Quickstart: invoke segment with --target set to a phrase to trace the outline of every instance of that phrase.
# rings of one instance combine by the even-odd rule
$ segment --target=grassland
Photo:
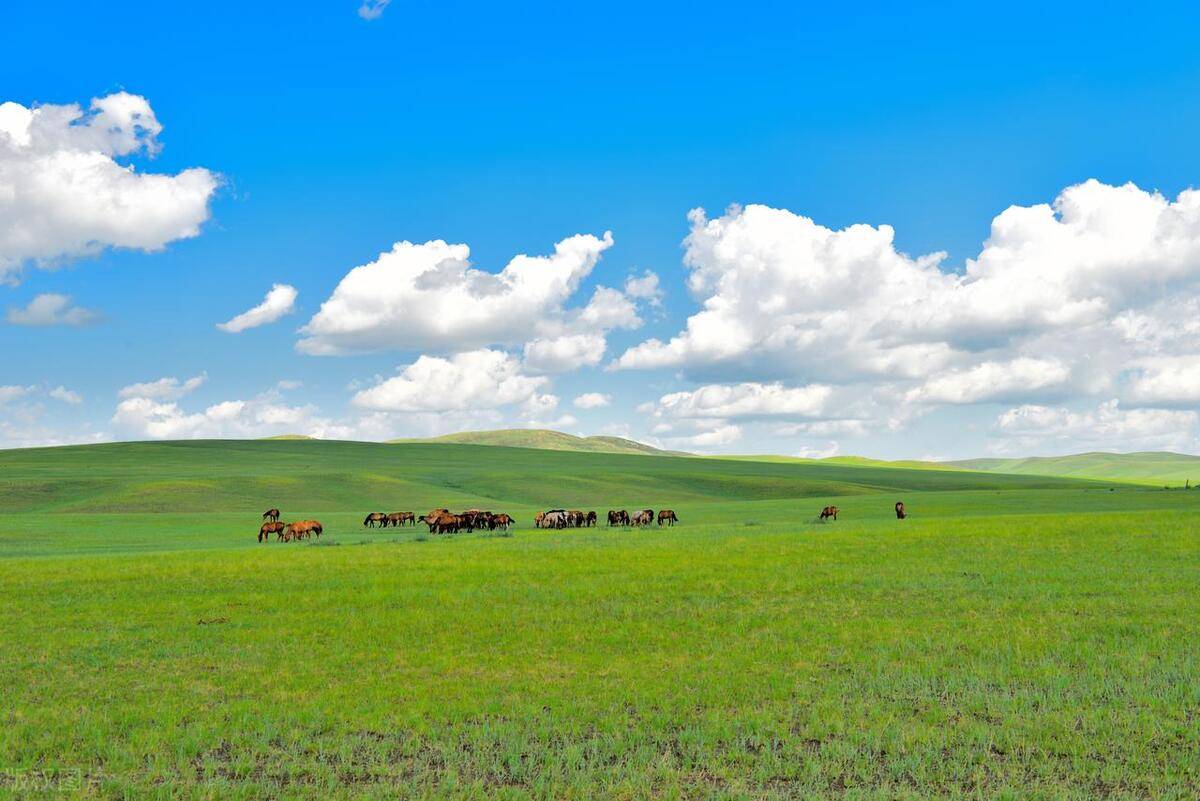
[[[275,441],[137,444],[0,452],[0,794],[238,798],[434,796],[488,798],[1195,798],[1200,792],[1200,540],[1197,493],[1034,477],[848,465],[771,463],[540,451],[492,447]],[[360,526],[364,512],[444,505],[487,505],[527,520],[538,506],[673,506],[683,521],[676,529],[540,531],[434,537],[412,530],[366,531]],[[259,546],[254,540],[259,511],[279,504],[287,517],[319,516],[330,534],[319,544]],[[817,524],[812,514],[827,502],[843,507],[838,523]],[[890,515],[897,498],[913,513],[902,523]]]
[[[978,459],[947,463],[948,467],[1011,474],[1056,476],[1119,481],[1157,486],[1182,487],[1187,481],[1195,485],[1200,479],[1200,457],[1168,452],[1146,452],[1121,454],[1094,452],[1066,456],[1048,457]]]

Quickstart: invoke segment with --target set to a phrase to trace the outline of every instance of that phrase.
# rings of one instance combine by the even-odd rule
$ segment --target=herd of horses
[[[311,539],[315,536],[318,540],[323,531],[323,527],[320,522],[312,519],[283,523],[279,521],[280,510],[272,507],[262,514],[263,522],[258,533],[258,543],[269,542],[272,534],[276,535],[277,541],[289,542],[304,539]]]
[[[595,511],[553,509],[535,514],[534,527],[554,529],[591,527],[597,525],[598,517]],[[678,520],[676,513],[669,509],[660,510],[656,515],[653,509],[645,509],[631,514],[625,510],[609,510],[607,514],[607,526],[640,527],[649,525],[657,519],[658,525],[674,525]]]
[[[430,533],[442,534],[486,530],[490,531],[507,530],[517,523],[509,514],[476,509],[455,513],[445,508],[439,508],[419,517],[412,512],[374,512],[367,515],[362,523],[365,528],[415,526],[419,523],[427,524]],[[280,522],[280,509],[272,508],[262,513],[263,522],[258,533],[258,542],[269,542],[272,534],[279,541],[288,542],[321,537],[323,526],[319,521],[309,519],[285,523]],[[584,528],[597,526],[598,516],[595,511],[553,509],[536,513],[533,520],[535,527],[545,529]],[[609,527],[643,527],[653,524],[673,526],[680,520],[672,509],[644,509],[633,513],[623,510],[608,510],[607,523]],[[839,507],[830,505],[822,508],[818,518],[821,522],[838,519]],[[897,519],[906,519],[907,513],[903,502],[896,502],[894,509]]]
[[[444,534],[482,530],[492,531],[501,530],[506,531],[516,524],[516,520],[508,514],[476,509],[455,513],[445,508],[439,508],[419,516],[412,512],[372,512],[363,519],[363,526],[369,528],[415,526],[419,523],[427,524],[430,533]],[[280,522],[280,510],[272,507],[262,514],[263,521],[258,533],[258,542],[269,542],[273,534],[277,541],[289,542],[318,537],[324,532],[321,523],[315,520],[305,520],[287,523]],[[582,528],[597,526],[598,517],[595,511],[554,509],[537,513],[534,518],[534,527],[546,529]],[[631,514],[625,510],[609,510],[607,516],[608,526],[641,527],[655,523],[672,526],[680,520],[672,509],[659,510],[645,509]]]

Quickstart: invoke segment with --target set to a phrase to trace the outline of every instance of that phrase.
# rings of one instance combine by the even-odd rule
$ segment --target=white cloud
[[[1200,355],[1148,357],[1138,364],[1130,380],[1127,394],[1131,401],[1152,406],[1164,405],[1170,406],[1200,403]]]
[[[72,306],[68,295],[53,293],[45,293],[35,296],[25,308],[8,308],[7,321],[13,325],[34,326],[52,326],[61,325],[79,327],[95,322],[99,316],[90,310],[76,306]]]
[[[177,404],[146,397],[128,397],[118,403],[112,422],[121,433],[153,439],[235,438],[257,437],[287,433],[299,433],[319,436],[323,433],[339,433],[337,428],[328,431],[329,422],[318,417],[313,406],[289,406],[265,397],[249,400],[231,400],[213,404],[198,412],[188,413]]]
[[[625,351],[612,365],[618,369],[676,368],[697,379],[783,380],[872,387],[878,398],[893,403],[973,403],[991,399],[1030,400],[1048,393],[1099,397],[1116,389],[1127,366],[1146,356],[1191,356],[1200,353],[1196,295],[1200,288],[1200,191],[1185,190],[1173,201],[1130,185],[1112,186],[1090,181],[1065,189],[1052,204],[1009,208],[993,219],[990,238],[960,274],[941,270],[942,252],[913,258],[896,249],[892,228],[857,225],[834,231],[792,212],[760,206],[733,209],[712,221],[697,209],[685,244],[688,286],[702,306],[669,341],[650,339]],[[1145,385],[1132,396],[1148,398],[1166,391]]]
[[[734,385],[707,385],[693,391],[679,392],[661,396],[655,409],[656,416],[680,418],[740,418],[778,416],[817,417],[823,414],[833,393],[832,387],[820,385],[797,387],[786,387],[779,383],[765,384],[748,382]]]
[[[1021,357],[1008,362],[982,362],[966,369],[948,372],[931,378],[919,387],[909,391],[906,397],[910,401],[958,404],[967,404],[1016,397],[1027,397],[1032,393],[1049,388],[1060,387],[1070,379],[1070,368],[1055,359],[1036,359]]]
[[[0,280],[12,281],[21,266],[29,262],[49,267],[63,260],[94,254],[108,247],[158,251],[174,240],[196,236],[209,215],[209,203],[219,183],[217,175],[203,168],[189,168],[175,175],[140,172],[116,159],[141,153],[153,157],[159,149],[157,137],[163,128],[145,98],[121,92],[94,99],[86,112],[78,104],[26,107],[11,101],[0,105]]]
[[[0,407],[14,401],[25,397],[34,391],[34,387],[15,385],[4,385],[0,387]]]
[[[720,425],[712,430],[689,436],[666,438],[673,448],[708,448],[729,445],[741,439],[742,435],[742,428],[735,424]]]
[[[602,360],[606,346],[604,335],[592,334],[573,334],[551,339],[539,339],[526,343],[524,350],[524,359],[527,369],[542,373],[559,373],[571,371],[584,366],[594,366]]]
[[[836,456],[840,453],[840,448],[837,442],[830,442],[823,446],[801,446],[795,453],[796,457],[807,459],[824,459]]]
[[[248,329],[271,323],[294,311],[298,291],[294,287],[284,284],[274,284],[261,303],[224,323],[217,324],[217,328],[228,333],[239,333]]]
[[[663,292],[660,286],[659,276],[652,271],[646,269],[641,276],[629,276],[624,285],[625,294],[633,298],[647,301],[653,306],[660,306],[662,302]]]
[[[48,392],[49,397],[59,400],[70,405],[78,405],[82,403],[83,399],[79,393],[60,385]]]
[[[576,396],[573,402],[576,407],[582,409],[593,409],[610,406],[611,402],[611,395],[595,392],[589,392]]]
[[[1006,439],[994,444],[995,450],[1027,452],[1032,449],[1072,450],[1088,446],[1129,450],[1152,449],[1182,449],[1193,445],[1200,416],[1194,411],[1155,409],[1122,409],[1116,399],[1102,403],[1093,410],[1076,411],[1066,407],[1052,407],[1028,404],[1008,410],[999,416],[996,426],[998,433]]]
[[[585,309],[570,312],[563,307],[612,242],[610,233],[601,238],[583,234],[557,242],[553,256],[516,256],[497,274],[470,268],[468,246],[436,240],[420,244],[400,242],[373,262],[352,269],[302,330],[298,348],[309,354],[330,355],[388,349],[450,353],[497,345],[509,345],[612,325],[626,318],[623,310],[615,308],[610,292],[599,290]]]
[[[403,368],[400,373],[354,395],[351,403],[360,408],[391,412],[420,412],[480,410],[525,403],[535,397],[549,383],[547,378],[523,374],[519,361],[502,351],[484,349],[460,353],[448,358],[423,355],[415,362]]]
[[[779,425],[772,428],[773,435],[780,437],[805,436],[823,437],[838,436],[850,436],[859,437],[866,436],[871,429],[870,421],[861,419],[832,419]]]
[[[392,0],[363,0],[357,11],[359,17],[368,21],[380,18]]]
[[[158,400],[172,400],[185,396],[204,384],[207,379],[207,375],[203,373],[182,381],[175,377],[164,377],[152,382],[137,383],[126,386],[119,390],[118,397],[123,398],[144,398]]]

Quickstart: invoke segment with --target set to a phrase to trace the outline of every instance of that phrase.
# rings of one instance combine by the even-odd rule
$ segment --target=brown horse
[[[270,508],[262,514],[262,519],[266,521],[278,522],[280,515],[280,510],[277,508]]]
[[[588,511],[585,518],[585,527],[594,527],[597,523],[597,513],[594,511]]]
[[[829,518],[837,520],[839,508],[835,506],[827,506],[822,509],[819,518],[820,520],[824,521]]]
[[[633,526],[639,527],[651,524],[654,520],[654,511],[650,509],[645,509],[634,514],[631,521]]]
[[[363,525],[365,527],[374,527],[377,525],[383,528],[387,523],[387,514],[380,512],[374,512],[369,514],[364,518]]]
[[[318,539],[323,532],[323,527],[318,521],[310,519],[292,523],[290,526],[292,533],[294,539],[306,538],[310,539],[315,535]]]
[[[626,510],[609,510],[607,515],[608,524],[610,527],[619,525],[627,527],[630,523],[630,516]]]
[[[515,525],[515,520],[509,515],[505,513],[500,513],[495,516],[493,521],[495,528],[501,528],[507,531],[511,526]]]
[[[277,521],[270,521],[262,524],[258,536],[258,542],[269,542],[270,534],[279,534],[285,528],[284,524]]]
[[[657,522],[660,527],[666,521],[669,526],[675,525],[678,521],[676,513],[672,510],[669,509],[659,510],[657,517]]]
[[[898,519],[904,519],[907,517],[905,507],[903,502],[897,502],[895,505],[895,512]]]

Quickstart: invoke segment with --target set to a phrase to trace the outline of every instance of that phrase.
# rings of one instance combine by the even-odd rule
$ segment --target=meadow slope
[[[988,473],[557,452],[482,446],[271,441],[128,444],[0,452],[0,681],[6,689],[0,741],[0,794],[270,798],[1195,798],[1200,791],[1195,755],[1200,747],[1200,535],[1197,493]],[[510,534],[430,536],[421,529],[364,530],[365,511],[480,505],[514,513],[522,525]],[[551,505],[675,507],[683,523],[672,529],[535,531],[527,526],[534,508]],[[253,535],[266,505],[327,523],[321,543],[258,545]],[[813,515],[826,502],[843,507],[838,523],[818,524]],[[904,499],[912,518],[895,521],[890,506]]]

